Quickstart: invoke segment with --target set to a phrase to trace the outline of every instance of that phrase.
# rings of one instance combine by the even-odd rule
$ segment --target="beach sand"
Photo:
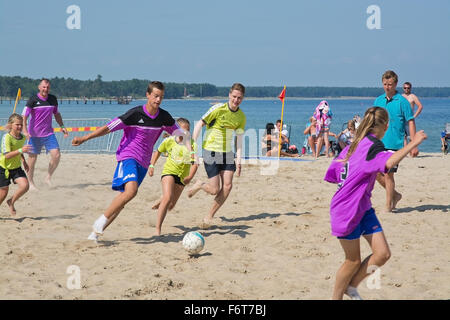
[[[48,161],[44,154],[38,158],[35,181],[41,190],[27,193],[16,204],[17,216],[12,219],[5,201],[0,208],[0,299],[261,299],[330,299],[337,270],[345,257],[337,239],[330,234],[329,204],[337,186],[322,181],[331,159],[321,158],[316,161],[280,161],[275,175],[267,175],[267,162],[244,165],[241,177],[235,177],[234,187],[228,200],[216,215],[217,225],[208,230],[200,230],[207,243],[199,256],[190,257],[180,244],[186,231],[197,230],[199,223],[214,199],[201,191],[190,200],[185,189],[174,210],[168,213],[163,226],[163,237],[153,237],[156,214],[150,205],[161,196],[160,176],[164,158],[157,163],[154,177],[146,177],[136,198],[131,201],[96,244],[87,240],[93,222],[105,209],[116,194],[110,186],[116,163],[114,155],[63,154],[54,178],[52,190],[43,185]],[[422,154],[417,158],[404,158],[396,175],[397,188],[403,195],[396,213],[381,213],[385,200],[385,191],[375,184],[372,200],[392,251],[392,257],[379,271],[379,282],[362,282],[358,290],[364,299],[448,299],[450,295],[450,251],[449,246],[450,214],[450,158],[437,154]],[[362,258],[371,253],[367,243],[361,240]],[[205,169],[201,166],[195,178],[206,178]],[[74,271],[79,270],[80,280],[78,289]]]

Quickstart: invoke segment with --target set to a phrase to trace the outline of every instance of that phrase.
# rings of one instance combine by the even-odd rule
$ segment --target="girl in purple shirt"
[[[384,174],[391,168],[399,163],[409,152],[420,144],[427,137],[423,131],[418,132],[412,141],[402,149],[395,152],[387,151],[381,141],[388,127],[389,119],[387,111],[380,107],[373,107],[368,109],[358,129],[354,140],[351,145],[347,146],[331,164],[325,175],[325,181],[338,184],[338,189],[331,201],[330,212],[331,231],[333,235],[337,236],[345,254],[345,261],[337,272],[335,286],[332,299],[343,299],[344,292],[353,299],[361,299],[356,289],[360,282],[367,276],[369,271],[374,271],[386,263],[390,256],[390,250],[382,229],[371,203],[371,195],[378,172]],[[360,238],[362,234],[372,248],[372,253],[361,262],[360,247]]]

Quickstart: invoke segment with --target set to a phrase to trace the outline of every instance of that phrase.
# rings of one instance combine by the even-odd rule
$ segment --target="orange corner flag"
[[[283,101],[285,98],[286,87],[284,87],[282,91],[278,97],[279,99]]]

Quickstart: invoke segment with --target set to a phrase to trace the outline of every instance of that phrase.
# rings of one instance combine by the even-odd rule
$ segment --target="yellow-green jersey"
[[[233,138],[233,134],[234,130],[238,135],[244,134],[246,119],[244,112],[239,107],[236,111],[232,111],[229,107],[228,103],[218,104],[211,107],[202,117],[202,119],[207,126],[206,131],[206,137],[203,143],[203,148],[210,151],[221,152],[228,152],[232,151],[232,147],[231,143]]]
[[[191,166],[191,158],[190,153],[186,146],[182,143],[180,144],[175,141],[176,137],[172,136],[162,141],[162,142],[158,148],[158,152],[162,153],[167,152],[168,156],[163,168],[162,175],[175,175],[179,177],[182,182],[189,174]],[[197,145],[191,138],[191,145],[192,151],[197,152]]]
[[[5,169],[9,170],[16,169],[21,167],[21,153],[9,159],[6,159],[5,154],[19,149],[23,147],[26,141],[26,137],[22,134],[20,139],[13,137],[9,132],[3,135],[1,142],[1,147],[0,166]]]

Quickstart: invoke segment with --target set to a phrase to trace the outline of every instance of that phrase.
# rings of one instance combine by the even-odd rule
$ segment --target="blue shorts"
[[[29,143],[32,147],[32,152],[29,153],[34,154],[40,154],[43,147],[45,146],[46,152],[47,154],[50,150],[55,149],[59,149],[59,145],[57,140],[55,134],[51,134],[51,135],[44,137],[30,137]]]
[[[379,232],[382,232],[383,230],[380,223],[376,216],[375,212],[376,211],[372,208],[366,211],[360,223],[356,227],[353,232],[346,236],[342,237],[338,237],[338,239],[352,240],[359,239],[361,235],[368,235]]]
[[[136,160],[132,159],[127,159],[122,161],[119,161],[114,174],[112,185],[112,189],[117,191],[124,192],[126,183],[132,181],[137,181],[139,187],[144,179],[147,173],[148,169],[140,165]]]

